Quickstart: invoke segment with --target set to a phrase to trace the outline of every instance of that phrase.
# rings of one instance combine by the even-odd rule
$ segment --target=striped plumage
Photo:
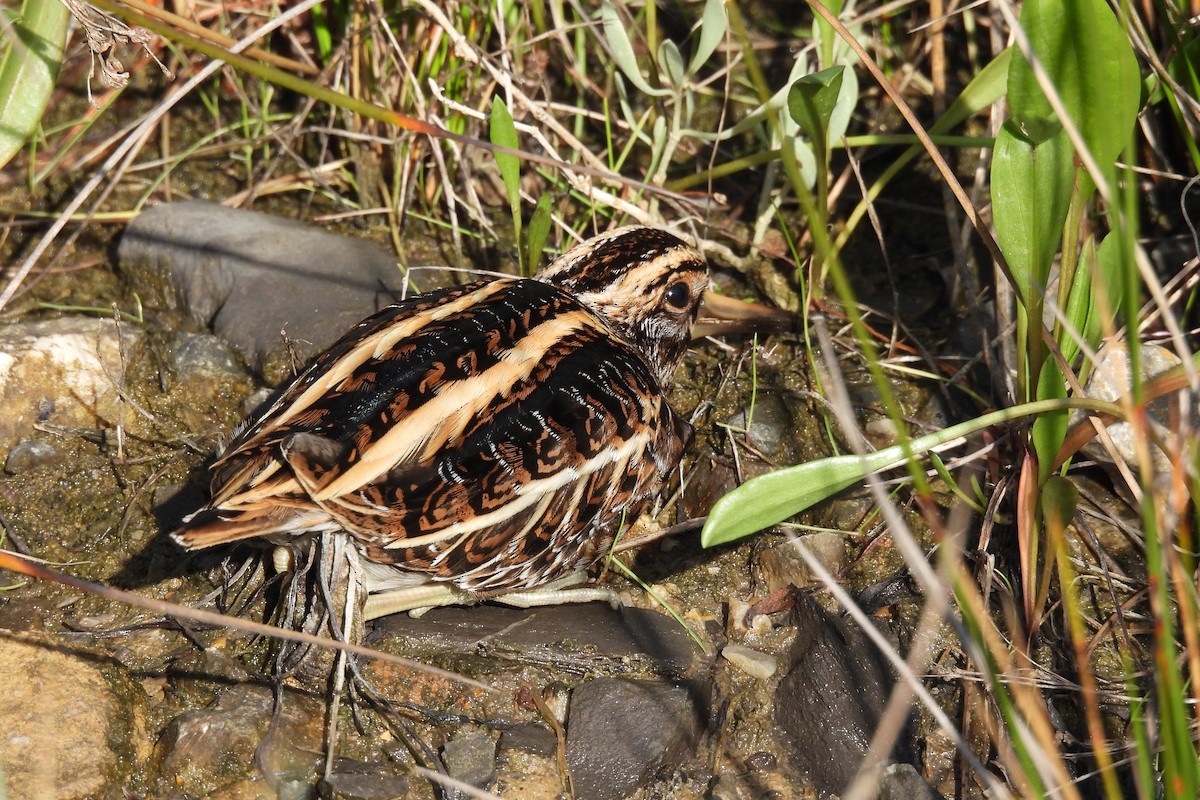
[[[172,535],[184,548],[197,549],[257,536],[281,544],[309,532],[346,531],[366,561],[383,589],[433,582],[454,588],[452,603],[528,591],[585,570],[605,554],[622,519],[632,521],[678,461],[691,429],[667,405],[663,389],[684,356],[708,277],[701,255],[668,232],[646,228],[624,228],[580,244],[531,279],[507,278],[432,292],[392,305],[355,326],[300,375],[265,412],[241,427],[213,467],[212,500]],[[377,606],[381,614],[406,606]]]

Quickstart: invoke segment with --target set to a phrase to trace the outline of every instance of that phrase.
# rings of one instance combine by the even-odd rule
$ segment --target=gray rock
[[[764,455],[771,457],[779,454],[794,422],[790,411],[778,395],[771,393],[760,393],[756,398],[752,409],[748,407],[736,413],[729,419],[728,424],[733,430],[744,430],[752,446]]]
[[[877,800],[940,800],[941,796],[932,788],[911,764],[903,763],[890,765],[884,769],[880,781],[880,788]]]
[[[820,793],[841,793],[854,778],[885,707],[892,682],[886,663],[869,638],[853,625],[826,612],[809,597],[800,596],[790,618],[798,633],[782,659],[786,664],[774,697],[775,719],[790,752],[792,766],[805,775]],[[895,760],[909,760],[906,747],[898,746]]]
[[[51,465],[57,463],[60,457],[59,451],[50,443],[42,440],[32,439],[23,439],[10,449],[4,464],[4,470],[8,473],[14,475],[37,467]]]
[[[265,687],[249,684],[236,684],[225,690],[206,708],[187,712],[173,719],[160,737],[156,762],[160,790],[170,793],[181,789],[189,796],[208,795],[237,776],[258,775],[260,766],[255,762],[255,752],[264,739],[274,708],[271,691]],[[321,759],[324,711],[321,702],[311,697],[287,695],[278,727],[268,745],[263,759],[274,781],[303,780],[317,773]]]
[[[481,731],[468,731],[447,742],[442,749],[442,758],[450,777],[477,788],[484,789],[491,785],[497,778],[496,757],[497,742]],[[469,797],[466,793],[455,790],[446,792],[448,798],[452,796]]]
[[[557,736],[550,728],[540,724],[529,723],[516,726],[502,731],[499,742],[499,747],[502,751],[517,750],[542,756],[553,756],[557,750]]]
[[[87,653],[75,653],[60,640],[6,632],[0,635],[0,737],[0,781],[6,782],[10,800],[69,800],[96,797],[120,796],[132,773],[150,755],[151,743],[145,728],[145,695],[134,683],[101,666],[106,662]]]
[[[394,798],[406,796],[412,783],[406,776],[399,774],[394,766],[385,764],[372,764],[339,757],[335,763],[333,772],[321,781],[319,789],[321,797],[331,800],[390,800]]]
[[[524,664],[544,664],[577,673],[647,671],[675,678],[690,674],[695,659],[702,654],[679,624],[664,614],[644,609],[626,608],[616,611],[601,602],[522,609],[488,605],[470,608],[453,607],[437,608],[417,619],[404,615],[393,615],[374,622],[377,635],[397,636],[407,640],[404,650],[426,656],[456,653],[510,660]]]
[[[660,769],[677,766],[693,751],[701,731],[702,701],[690,687],[661,681],[600,678],[583,684],[572,692],[567,739],[567,761],[573,780],[577,800],[619,800],[632,794]]]
[[[171,371],[175,378],[182,381],[195,377],[213,377],[217,378],[240,377],[245,373],[237,356],[226,342],[210,334],[201,334],[180,332],[171,337],[169,353]]]
[[[252,367],[261,372],[274,360],[282,373],[291,359],[281,332],[285,332],[301,362],[326,348],[349,327],[398,297],[403,281],[394,256],[382,247],[369,241],[333,235],[303,223],[197,201],[160,205],[143,212],[128,225],[117,250],[120,267],[151,305],[181,309],[232,344]]]
[[[117,323],[111,319],[65,317],[57,319],[15,323],[0,327],[0,449],[9,450],[22,438],[31,438],[36,422],[68,427],[91,428],[114,426],[120,421],[135,423],[136,414],[124,413],[118,392],[125,366],[138,354],[144,332],[131,325]]]
[[[801,547],[806,548],[825,569],[836,575],[845,564],[846,557],[845,536],[834,532],[817,532],[792,538],[766,547],[756,554],[757,577],[765,588],[765,593],[770,593],[791,585],[801,588],[812,585],[816,580],[800,552]]]

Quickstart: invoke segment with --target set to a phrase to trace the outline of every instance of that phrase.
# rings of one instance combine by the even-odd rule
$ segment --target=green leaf
[[[1065,410],[1046,412],[1037,416],[1033,422],[1030,434],[1033,447],[1039,466],[1039,481],[1043,482],[1049,478],[1054,461],[1065,439],[1069,423],[1069,411]],[[1041,401],[1048,400],[1060,400],[1066,398],[1066,387],[1064,378],[1055,359],[1046,359],[1043,363],[1037,386],[1037,399]]]
[[[1019,21],[1029,40],[1031,48],[1062,100],[1066,113],[1075,124],[1092,154],[1101,165],[1110,165],[1128,142],[1140,101],[1140,72],[1128,37],[1104,0],[1025,0]],[[1047,121],[1055,118],[1049,102],[1038,85],[1028,60],[1017,52],[1010,69],[1008,98],[1012,117],[1031,140],[1037,143],[1047,131]]]
[[[783,469],[754,478],[728,493],[715,503],[707,518],[701,534],[701,545],[708,547],[729,543],[779,523],[800,512],[865,479],[867,475],[903,464],[933,449],[954,443],[962,437],[1019,419],[1072,408],[1081,408],[1119,414],[1121,410],[1113,404],[1086,397],[1028,403],[998,410],[915,439],[906,446],[899,445],[862,455],[844,455],[819,460]]]
[[[61,0],[26,0],[20,16],[8,20],[2,28],[3,53],[0,57],[0,167],[4,166],[36,132],[52,92],[61,64],[70,15]]]
[[[690,60],[687,71],[689,76],[695,75],[701,67],[711,56],[724,37],[728,27],[728,20],[723,0],[706,0],[701,22],[699,40]]]
[[[531,273],[536,272],[548,237],[551,225],[551,195],[547,192],[540,196],[530,219],[527,232],[528,252],[526,262]]]
[[[508,198],[513,220],[515,240],[519,243],[521,239],[520,180],[520,161],[514,154],[495,152],[495,158]],[[490,140],[492,144],[511,150],[519,150],[519,141],[513,118],[500,96],[494,96],[490,116]],[[524,274],[523,263],[519,257],[522,268]]]
[[[826,146],[830,120],[837,103],[842,86],[844,66],[835,66],[797,79],[791,86],[788,96],[788,107],[791,117],[808,137],[823,150]]]
[[[665,39],[660,43],[658,55],[658,62],[671,86],[677,91],[681,89],[687,77],[684,72],[683,59],[677,46],[671,39]]]
[[[994,224],[998,242],[1015,278],[1020,300],[1028,309],[1034,295],[1045,291],[1051,265],[1058,248],[1073,186],[1073,151],[1063,131],[1040,144],[1034,145],[1017,133],[1011,120],[1001,128],[995,143],[991,173],[991,188]]]
[[[654,96],[660,96],[670,93],[666,90],[652,88],[644,78],[638,65],[634,49],[626,31],[624,23],[609,0],[605,0],[601,7],[601,16],[605,39],[619,69],[633,85],[646,94]]]

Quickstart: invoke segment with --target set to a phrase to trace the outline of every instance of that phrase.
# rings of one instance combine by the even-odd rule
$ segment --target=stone
[[[60,453],[51,443],[42,440],[32,439],[23,439],[10,449],[4,465],[4,470],[9,474],[13,475],[39,467],[53,465],[59,461]]]
[[[757,576],[765,588],[764,593],[775,592],[788,586],[807,587],[817,582],[800,551],[801,547],[806,548],[826,570],[836,576],[846,562],[845,535],[833,532],[817,532],[794,537],[765,547],[756,554]]]
[[[799,596],[788,620],[798,633],[781,658],[781,678],[774,696],[774,717],[790,754],[791,764],[821,793],[841,793],[850,784],[868,751],[869,744],[886,705],[893,680],[883,656],[861,630],[824,610],[809,597]],[[903,742],[892,755],[899,761],[912,760]]]
[[[180,332],[173,335],[169,343],[170,371],[177,380],[186,381],[192,378],[240,378],[245,374],[237,356],[226,342],[211,334],[204,334]]]
[[[901,763],[888,765],[884,770],[880,778],[880,784],[878,800],[940,800],[941,796],[932,788],[911,764]]]
[[[1114,402],[1130,391],[1131,369],[1128,347],[1122,343],[1110,343],[1104,347],[1084,389],[1085,396]],[[1147,381],[1179,365],[1181,361],[1173,351],[1159,345],[1143,344],[1141,348],[1141,381]],[[1127,422],[1118,422],[1108,426],[1107,431],[1118,454],[1135,468],[1138,460],[1134,428]],[[1164,439],[1170,447],[1173,432],[1178,430],[1179,424],[1171,421],[1170,394],[1146,404],[1147,423],[1166,433]],[[1113,457],[1097,437],[1083,446],[1083,453],[1102,463],[1112,463]],[[1166,453],[1151,444],[1150,450],[1156,473],[1162,475],[1171,474],[1171,464]],[[1193,403],[1189,427],[1193,433],[1200,428],[1200,414]],[[1073,424],[1083,421],[1083,412],[1075,412],[1072,417]]]
[[[0,737],[0,772],[9,800],[71,800],[95,797],[121,796],[122,790],[131,780],[135,769],[149,757],[151,744],[145,729],[145,698],[139,686],[115,668],[104,669],[105,660],[86,652],[76,652],[62,641],[48,637],[0,632]]]
[[[223,690],[209,706],[182,714],[171,721],[160,738],[155,759],[160,789],[176,787],[189,796],[208,796],[237,777],[258,775],[255,751],[263,741],[274,709],[272,693],[267,687],[240,683]],[[275,781],[302,780],[316,774],[322,760],[324,707],[316,698],[287,694],[284,700],[281,720],[266,749],[264,760]]]
[[[355,323],[401,296],[404,281],[393,254],[371,241],[334,235],[304,223],[198,201],[159,205],[144,211],[128,225],[117,250],[120,268],[150,306],[180,309],[230,343],[253,369],[276,381],[288,377],[294,360],[302,363],[326,348]]]
[[[616,611],[601,602],[519,609],[495,605],[435,608],[417,620],[407,615],[393,615],[374,621],[376,636],[387,635],[405,639],[404,650],[423,657],[443,657],[448,654],[481,655],[523,663],[551,664],[560,669],[577,672],[629,671],[638,668],[669,677],[686,676],[701,653],[679,624],[664,614],[645,609],[625,608]]]
[[[442,759],[451,778],[480,789],[485,789],[495,781],[497,776],[496,758],[497,742],[481,731],[474,730],[465,732],[446,743],[442,749]],[[456,796],[465,798],[470,795],[459,791]],[[451,797],[454,792],[446,791],[447,798]]]
[[[701,732],[702,702],[692,687],[659,680],[634,680],[615,678],[599,678],[580,685],[572,694],[567,735],[567,761],[573,780],[576,800],[617,800],[628,797],[659,771],[676,767],[692,753]]]
[[[137,356],[144,334],[136,327],[109,319],[78,317],[64,317],[55,319],[13,323],[0,327],[0,451],[10,450],[22,439],[34,438],[36,423],[82,428],[115,427],[118,423],[133,421],[136,414],[124,410],[118,392],[125,366]]]
[[[721,654],[724,658],[747,674],[759,680],[766,680],[774,675],[778,667],[778,661],[774,656],[742,645],[730,644],[722,649]]]
[[[319,787],[321,797],[333,800],[389,800],[407,795],[411,785],[409,778],[397,772],[391,765],[367,763],[345,758],[336,758],[331,774],[322,780]]]

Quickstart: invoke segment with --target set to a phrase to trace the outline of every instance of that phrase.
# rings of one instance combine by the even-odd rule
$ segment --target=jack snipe
[[[344,531],[357,546],[367,591],[366,619],[415,608],[494,598],[517,605],[595,597],[582,591],[546,593],[585,579],[588,568],[605,555],[622,520],[632,521],[678,462],[692,429],[667,404],[663,390],[683,358],[708,280],[706,264],[698,251],[661,229],[630,227],[604,234],[574,248],[530,279],[507,278],[430,292],[392,305],[352,328],[298,377],[266,411],[242,424],[212,469],[212,500],[172,535],[186,549],[198,549],[256,536],[284,545],[303,535]]]

